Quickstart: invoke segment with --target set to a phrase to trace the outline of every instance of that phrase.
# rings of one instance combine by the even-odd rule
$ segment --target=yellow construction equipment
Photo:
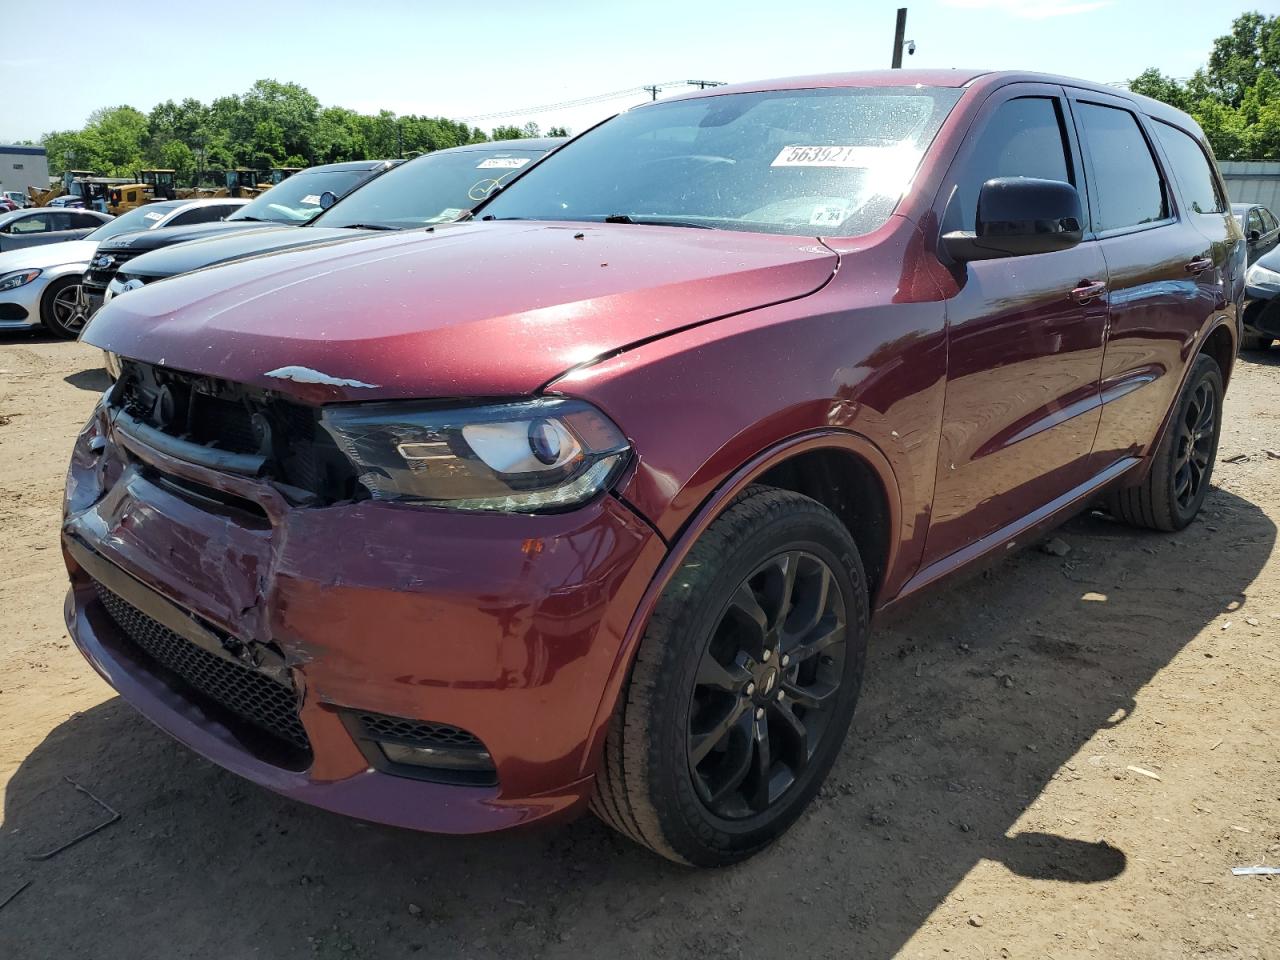
[[[170,200],[177,199],[175,177],[175,171],[171,169],[143,169],[140,173],[139,179],[142,184],[151,188],[152,199],[165,199]]]
[[[255,197],[261,191],[259,187],[259,172],[253,169],[241,167],[225,171],[225,182],[231,197]],[[268,183],[263,189],[270,188]]]

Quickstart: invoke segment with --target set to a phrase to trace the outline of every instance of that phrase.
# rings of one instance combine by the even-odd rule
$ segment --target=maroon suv
[[[1008,73],[896,71],[743,84],[644,105],[592,129],[517,179],[465,223],[283,253],[162,282],[110,303],[83,337],[120,357],[121,374],[78,439],[69,472],[62,539],[72,584],[65,612],[76,643],[99,672],[147,717],[203,755],[273,791],[359,817],[452,834],[491,831],[591,808],[616,829],[671,859],[710,866],[744,858],[778,836],[811,801],[841,746],[858,698],[871,618],[949,575],[1034,540],[1044,529],[1101,500],[1123,522],[1173,532],[1193,520],[1207,492],[1238,335],[1243,241],[1200,130],[1188,116],[1156,102],[1077,80]]]

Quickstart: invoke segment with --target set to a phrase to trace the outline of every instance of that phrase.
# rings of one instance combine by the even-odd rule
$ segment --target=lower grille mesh
[[[101,602],[112,619],[136,646],[199,692],[249,723],[296,748],[310,751],[309,740],[298,716],[297,694],[293,687],[279,682],[265,674],[213,654],[157,622],[95,580],[94,587]]]
[[[363,711],[354,713],[364,733],[372,739],[422,746],[484,750],[482,742],[468,731],[446,724],[427,722]]]

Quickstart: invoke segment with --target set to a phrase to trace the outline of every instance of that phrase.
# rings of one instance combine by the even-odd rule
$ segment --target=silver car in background
[[[161,201],[136,208],[114,219],[89,211],[53,211],[65,214],[91,214],[100,224],[97,229],[84,232],[82,238],[36,246],[0,253],[0,329],[27,329],[41,324],[55,335],[70,339],[77,337],[90,312],[81,285],[82,277],[100,242],[119,235],[170,226],[178,226],[219,220],[249,201],[241,199],[219,198],[211,199]],[[45,209],[0,215],[0,222],[8,218]]]
[[[6,252],[30,247],[80,239],[113,219],[110,215],[94,211],[40,207],[21,209],[0,213],[0,252]]]

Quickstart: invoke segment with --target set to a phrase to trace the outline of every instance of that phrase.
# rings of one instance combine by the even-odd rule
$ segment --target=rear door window
[[[1163,221],[1170,216],[1167,192],[1149,145],[1135,115],[1126,109],[1079,101],[1076,105],[1093,172],[1091,192],[1097,199],[1097,231],[1108,231]]]
[[[1075,180],[1064,136],[1060,102],[1051,97],[1022,97],[1007,101],[996,110],[979,136],[959,178],[955,201],[959,206],[959,230],[974,231],[979,192],[986,181],[994,178],[1019,177],[1055,180],[1074,184]]]
[[[1204,150],[1198,141],[1182,130],[1158,119],[1153,125],[1166,154],[1187,203],[1194,212],[1201,213],[1221,213],[1227,210],[1227,199],[1220,189]]]
[[[50,232],[51,228],[51,214],[36,214],[16,220],[10,225],[9,232],[13,234],[30,234]]]
[[[1276,219],[1269,209],[1265,208],[1260,208],[1260,215],[1262,219],[1264,228],[1264,232],[1270,232],[1276,230],[1279,225]]]

